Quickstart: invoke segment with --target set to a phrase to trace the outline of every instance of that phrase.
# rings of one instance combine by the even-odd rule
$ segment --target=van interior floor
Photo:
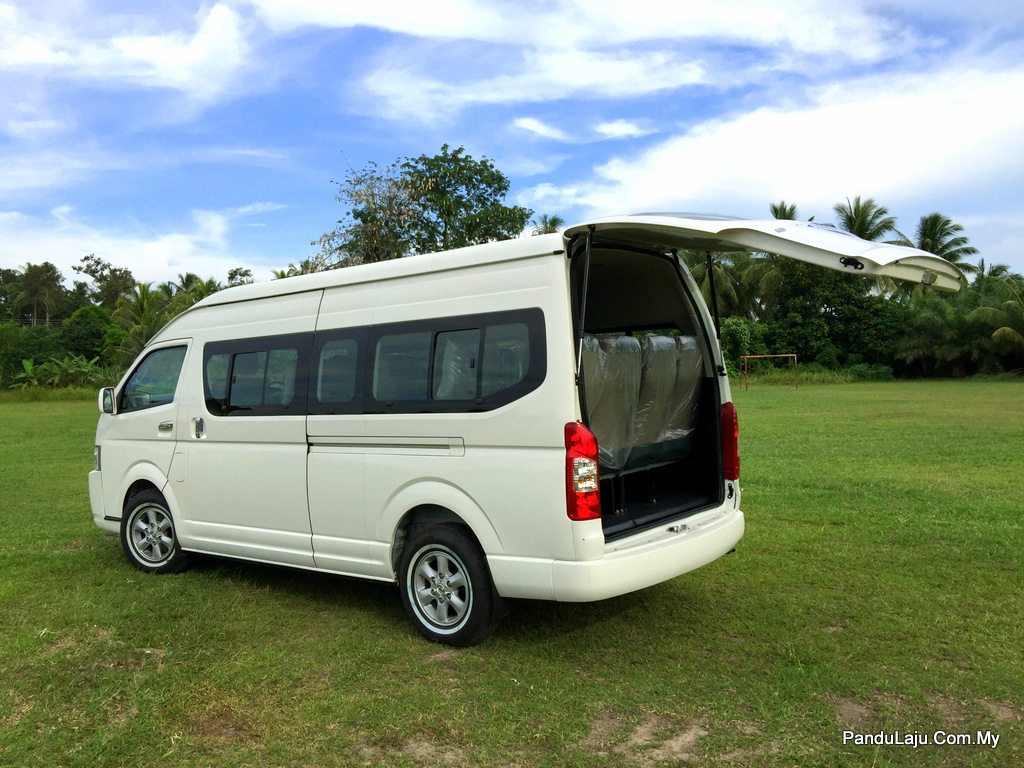
[[[679,519],[721,502],[709,489],[706,482],[694,482],[693,468],[674,463],[624,473],[601,479],[602,523],[606,540],[611,540],[670,519]],[[699,489],[693,485],[705,485]]]

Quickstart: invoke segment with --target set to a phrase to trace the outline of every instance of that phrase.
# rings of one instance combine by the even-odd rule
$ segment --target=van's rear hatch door
[[[584,234],[591,228],[602,243],[616,243],[666,252],[673,250],[724,251],[744,250],[776,254],[840,271],[920,283],[940,290],[957,291],[966,283],[966,278],[955,265],[933,254],[915,248],[868,241],[834,227],[810,222],[786,220],[752,220],[688,214],[659,214],[625,216],[585,222],[565,231],[566,238]]]

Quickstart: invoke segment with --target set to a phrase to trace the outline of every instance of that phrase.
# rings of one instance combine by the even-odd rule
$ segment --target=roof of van
[[[666,251],[673,248],[705,248],[712,244],[723,250],[745,249],[779,253],[844,271],[851,263],[866,274],[886,274],[902,279],[918,281],[922,274],[931,275],[940,289],[957,290],[966,280],[953,264],[931,254],[913,248],[865,241],[832,227],[806,222],[745,219],[715,215],[685,213],[646,213],[595,219],[557,233],[525,237],[298,276],[235,287],[216,292],[191,307],[186,313],[208,306],[253,300],[474,266],[563,253],[566,239],[592,228],[615,241],[616,233],[632,243],[642,242],[649,247]]]
[[[228,288],[210,295],[194,305],[189,311],[203,307],[298,293],[340,286],[393,279],[407,276],[462,268],[485,263],[495,263],[564,252],[561,234],[545,234],[477,245],[441,252],[414,255],[393,260],[349,267]]]

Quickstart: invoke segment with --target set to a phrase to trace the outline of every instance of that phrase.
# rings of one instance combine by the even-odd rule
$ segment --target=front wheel
[[[134,495],[128,502],[122,519],[121,534],[122,545],[129,560],[139,570],[152,573],[166,573],[180,571],[188,565],[187,555],[181,551],[175,533],[173,519],[163,496],[155,490],[147,490]]]
[[[450,525],[439,525],[416,532],[405,546],[399,569],[401,597],[404,609],[418,631],[429,640],[455,646],[469,646],[479,643],[492,633],[500,618],[500,598],[493,588],[485,556],[475,539],[463,528]]]

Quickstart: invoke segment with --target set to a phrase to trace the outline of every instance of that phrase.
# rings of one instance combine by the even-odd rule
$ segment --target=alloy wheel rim
[[[440,630],[454,630],[468,617],[472,602],[472,587],[466,568],[458,556],[448,548],[437,545],[432,545],[421,550],[413,560],[410,568],[409,593],[418,614],[431,626]]]
[[[131,520],[130,535],[133,548],[140,558],[150,564],[158,564],[167,560],[171,556],[174,546],[174,535],[171,519],[168,513],[158,505],[148,504],[137,509]]]

